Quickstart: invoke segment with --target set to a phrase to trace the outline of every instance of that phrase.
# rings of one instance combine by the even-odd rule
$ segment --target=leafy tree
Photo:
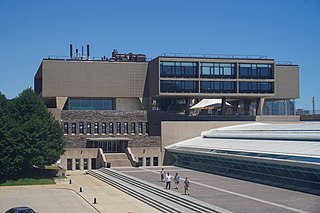
[[[60,125],[48,111],[42,102],[31,89],[26,89],[16,98],[9,101],[5,101],[3,119],[5,126],[4,131],[6,134],[1,142],[0,146],[7,146],[6,151],[1,152],[0,159],[4,156],[7,157],[5,168],[0,168],[0,174],[5,176],[22,174],[29,171],[35,167],[44,168],[45,165],[50,165],[56,162],[64,151],[65,143],[63,139],[63,133],[62,128]]]

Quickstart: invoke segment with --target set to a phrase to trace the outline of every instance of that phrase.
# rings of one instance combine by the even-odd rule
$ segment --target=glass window
[[[235,64],[233,63],[206,63],[206,62],[200,64],[201,73],[201,77],[204,78],[235,78],[235,68],[234,70]]]
[[[96,122],[94,124],[94,132],[95,134],[99,134],[99,124],[100,123]]]
[[[131,133],[135,134],[136,133],[135,122],[132,122],[131,125]]]
[[[138,162],[139,166],[143,166],[143,157],[139,157],[138,160]]]
[[[163,77],[197,77],[197,63],[195,62],[168,62],[162,61],[164,62],[160,62],[160,76]]]
[[[72,159],[67,159],[67,170],[72,170]]]
[[[149,123],[147,121],[145,124],[146,128],[145,126],[146,130],[146,134],[149,134]]]
[[[69,98],[65,106],[64,105],[64,110],[114,110],[114,106],[113,101],[112,99],[104,99],[76,98]]]
[[[146,166],[150,166],[151,162],[150,164],[150,160],[151,158],[150,157],[146,157]]]
[[[80,159],[77,159],[76,158],[75,163],[76,170],[80,170]]]
[[[128,134],[128,122],[124,122],[124,134]]]
[[[102,122],[102,134],[106,134],[106,122]]]
[[[153,157],[153,166],[158,166],[158,157]]]
[[[113,122],[109,122],[109,134],[113,134],[114,132],[113,126]]]
[[[272,82],[240,82],[239,85],[239,92],[242,93],[273,93],[274,91],[274,86],[273,88],[274,83]]]
[[[91,122],[87,122],[87,134],[91,134]]]
[[[272,64],[239,64],[239,78],[244,78],[263,79],[272,79],[274,78],[273,73]]]
[[[79,122],[79,132],[80,134],[84,134],[84,123],[83,122]]]
[[[138,124],[138,133],[141,134],[143,133],[143,124],[144,123],[140,122]]]
[[[166,80],[161,80],[160,83],[160,91],[163,92],[167,92],[178,93],[185,92],[194,93],[198,92],[197,81],[184,81]]]
[[[72,134],[76,134],[76,123],[74,121],[72,124]]]
[[[68,123],[66,122],[64,122],[64,134],[68,134]]]
[[[117,122],[116,130],[117,134],[121,134],[121,122]]]
[[[83,159],[84,166],[84,170],[87,170],[88,168],[88,159]]]
[[[203,93],[235,93],[236,91],[236,82],[232,82],[224,81],[223,82],[219,81],[201,81],[200,84],[200,92]]]

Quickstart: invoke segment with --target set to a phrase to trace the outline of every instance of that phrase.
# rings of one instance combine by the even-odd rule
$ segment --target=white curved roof
[[[249,153],[262,153],[280,155],[296,156],[318,158],[320,164],[320,122],[301,123],[297,124],[276,124],[254,123],[214,129],[208,131],[202,132],[201,136],[174,144],[166,147],[170,151],[183,149],[186,150],[197,150],[201,149],[206,150],[211,150],[208,152],[215,152],[215,150],[237,151]]]

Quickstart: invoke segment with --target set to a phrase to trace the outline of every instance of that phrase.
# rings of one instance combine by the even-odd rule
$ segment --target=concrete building
[[[66,151],[60,160],[60,164],[68,170],[79,170],[95,168],[106,166],[159,166],[166,162],[164,151],[164,147],[184,139],[184,135],[167,140],[179,127],[187,127],[180,131],[191,132],[197,134],[214,126],[223,124],[227,126],[234,124],[252,122],[262,115],[264,103],[271,101],[281,101],[285,102],[299,98],[299,69],[297,65],[277,65],[274,60],[263,57],[181,56],[160,56],[150,61],[142,54],[121,54],[116,51],[112,52],[112,58],[94,58],[89,55],[89,46],[87,46],[87,54],[81,53],[76,49],[75,55],[70,45],[70,58],[48,58],[43,60],[34,78],[34,84],[35,91],[43,100],[47,107],[62,124],[67,144]],[[220,104],[214,107],[210,106],[195,110],[190,108],[203,99],[220,99]],[[192,122],[190,126],[184,124]],[[193,137],[197,135],[188,135]]]

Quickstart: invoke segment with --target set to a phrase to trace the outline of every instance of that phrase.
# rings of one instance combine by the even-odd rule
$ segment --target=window
[[[149,134],[149,123],[147,121],[145,124],[146,132],[146,134]]]
[[[94,124],[94,132],[95,134],[99,134],[99,124],[100,123],[96,122]]]
[[[69,98],[67,102],[64,107],[64,110],[114,110],[114,100],[112,99],[100,99],[80,98]]]
[[[72,170],[72,159],[67,159],[67,170]]]
[[[131,133],[134,134],[136,133],[135,122],[132,122],[131,125]]]
[[[106,134],[106,122],[102,122],[102,134]]]
[[[91,134],[91,122],[87,122],[87,134]]]
[[[124,134],[128,134],[128,122],[124,122]]]
[[[180,93],[185,92],[190,93],[194,93],[198,92],[198,85],[197,81],[184,81],[166,80],[161,80],[160,83],[160,92],[167,92],[176,93],[176,92]]]
[[[239,64],[239,78],[264,79],[274,79],[273,73],[272,64]]]
[[[75,162],[76,170],[80,170],[80,159],[76,159]]]
[[[274,91],[274,83],[272,82],[240,82],[239,85],[239,92],[242,93],[273,93]]]
[[[68,123],[66,122],[64,122],[64,134],[68,134]]]
[[[158,157],[153,157],[153,166],[158,166]]]
[[[109,122],[109,134],[113,134],[114,132],[113,126],[113,122]]]
[[[200,76],[203,78],[235,78],[235,64],[233,63],[201,63],[200,66],[201,71]]]
[[[197,63],[195,62],[166,62],[162,61],[164,62],[160,62],[160,76],[163,77],[175,77],[182,78],[180,77],[189,78],[196,78],[197,76]]]
[[[236,91],[236,82],[222,81],[201,81],[200,84],[200,92],[203,93],[235,93]]]
[[[121,134],[121,122],[117,122],[116,131],[117,134]]]
[[[84,134],[84,123],[83,122],[79,122],[79,134]]]
[[[139,157],[138,160],[138,162],[139,166],[143,166],[143,157]]]
[[[76,134],[76,123],[74,121],[72,124],[72,134]]]
[[[141,134],[143,133],[143,124],[144,123],[140,122],[138,124],[138,133]]]
[[[150,164],[150,160],[151,158],[150,157],[146,157],[146,166],[150,166],[151,162]]]
[[[84,170],[87,170],[88,168],[88,159],[83,159]]]

